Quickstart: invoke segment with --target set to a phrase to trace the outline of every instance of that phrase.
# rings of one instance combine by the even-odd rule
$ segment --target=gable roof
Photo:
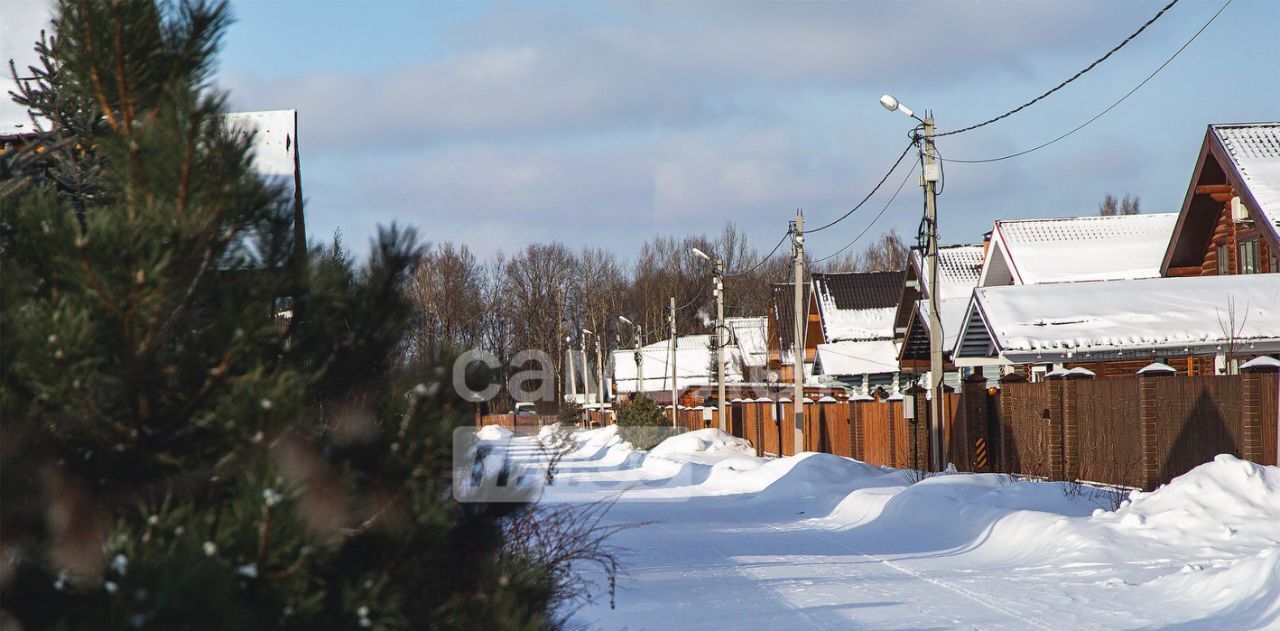
[[[816,273],[812,275],[812,283],[822,324],[825,342],[893,338],[892,322],[905,275],[905,271],[882,271],[884,272]]]
[[[768,360],[767,325],[767,317],[727,317],[725,322],[732,336],[732,341],[739,349],[743,365],[749,367],[766,367]]]
[[[1176,225],[1161,264],[1161,273],[1168,276],[1171,268],[1197,264],[1205,249],[1222,204],[1212,199],[1211,193],[1200,190],[1202,186],[1229,185],[1241,199],[1263,234],[1276,247],[1280,248],[1280,122],[1245,124],[1216,124],[1208,127]]]
[[[995,222],[990,243],[981,272],[980,286],[1148,278],[1160,276],[1160,263],[1178,217],[1176,213],[1000,220]]]
[[[990,345],[961,343],[953,345],[957,360],[988,357],[994,354],[1014,363],[1089,358],[1139,357],[1146,354],[1214,353],[1233,340],[1245,352],[1254,354],[1280,351],[1280,319],[1272,315],[1280,312],[1280,295],[1273,276],[1249,275],[1184,277],[977,288],[974,293],[967,333],[976,333],[975,326],[984,329]],[[1231,304],[1235,304],[1235,332],[1231,331]],[[983,336],[966,335],[962,340],[979,341]]]
[[[785,355],[794,345],[793,303],[794,293],[794,283],[776,283],[771,285],[772,292],[771,309],[771,323],[775,326],[770,343],[778,342],[777,348]],[[810,299],[810,290],[809,283],[803,283],[802,288],[803,302],[807,305]]]
[[[635,392],[637,385],[641,385],[639,371],[643,369],[643,388],[646,392],[670,389],[671,359],[670,338],[644,346],[640,349],[642,365],[638,367],[635,358],[635,351],[631,349],[620,349],[612,352],[613,376],[619,392]],[[715,382],[711,334],[677,336],[675,365],[677,388],[707,385]],[[742,382],[742,375],[737,362],[739,351],[735,346],[725,346],[726,382]]]
[[[1215,125],[1210,128],[1229,158],[1234,171],[1244,185],[1244,193],[1251,197],[1250,208],[1259,211],[1273,235],[1280,234],[1280,156],[1280,122],[1263,124],[1239,125]]]

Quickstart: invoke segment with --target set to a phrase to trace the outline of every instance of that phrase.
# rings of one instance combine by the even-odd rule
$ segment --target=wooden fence
[[[1054,379],[1029,384],[1019,374],[1005,377],[998,388],[989,388],[980,375],[944,397],[947,460],[962,471],[985,472],[996,471],[1057,480],[1076,480],[1150,489],[1224,453],[1269,465],[1277,465],[1278,376],[1275,372],[1227,376],[1188,376],[1156,375],[1111,379]],[[928,402],[920,390],[912,398],[845,402],[827,400],[804,404],[804,450],[824,452],[891,467],[927,469],[930,458]],[[758,455],[795,455],[796,451],[791,401],[744,401],[726,405],[729,432],[752,443]],[[497,424],[522,433],[536,433],[540,426],[558,421],[555,416],[501,414],[476,419],[479,424]],[[716,410],[678,410],[678,425],[688,431],[718,426]],[[913,415],[905,413],[906,401],[911,401]]]

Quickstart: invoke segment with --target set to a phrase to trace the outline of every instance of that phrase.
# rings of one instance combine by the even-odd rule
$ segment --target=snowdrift
[[[1264,466],[1223,454],[1149,493],[1135,492],[1114,512],[1097,512],[1093,520],[1111,526],[1118,531],[1177,547],[1213,549],[1256,548],[1280,546],[1280,467]]]
[[[503,440],[511,437],[515,434],[510,430],[498,425],[487,425],[476,431],[476,437],[482,440]]]
[[[754,449],[748,441],[733,436],[717,428],[708,428],[679,434],[666,439],[649,451],[651,455],[663,456],[678,453],[702,453],[748,455],[754,455]]]

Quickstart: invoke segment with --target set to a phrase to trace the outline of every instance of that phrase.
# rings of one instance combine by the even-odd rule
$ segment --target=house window
[[[1239,242],[1238,251],[1240,273],[1245,274],[1259,273],[1259,243],[1257,238]]]
[[[1229,250],[1227,244],[1219,244],[1217,247],[1217,273],[1220,275],[1225,275],[1230,274]]]

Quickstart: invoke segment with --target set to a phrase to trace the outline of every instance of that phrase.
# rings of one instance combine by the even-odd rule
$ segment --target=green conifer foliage
[[[62,0],[36,76],[18,99],[38,113],[49,131],[33,141],[36,168],[0,170],[11,178],[0,190],[0,336],[0,458],[0,548],[4,615],[30,628],[540,628],[553,625],[554,580],[540,562],[512,552],[502,530],[526,505],[458,504],[449,495],[453,428],[471,423],[472,408],[455,394],[444,367],[398,367],[397,358],[408,313],[401,288],[421,251],[412,230],[383,229],[366,263],[357,265],[337,248],[302,252],[293,240],[293,201],[281,186],[254,175],[249,140],[228,133],[222,122],[224,97],[208,85],[215,52],[230,18],[225,3],[196,0],[161,6],[149,0]],[[290,318],[277,313],[280,298],[293,299]]]

